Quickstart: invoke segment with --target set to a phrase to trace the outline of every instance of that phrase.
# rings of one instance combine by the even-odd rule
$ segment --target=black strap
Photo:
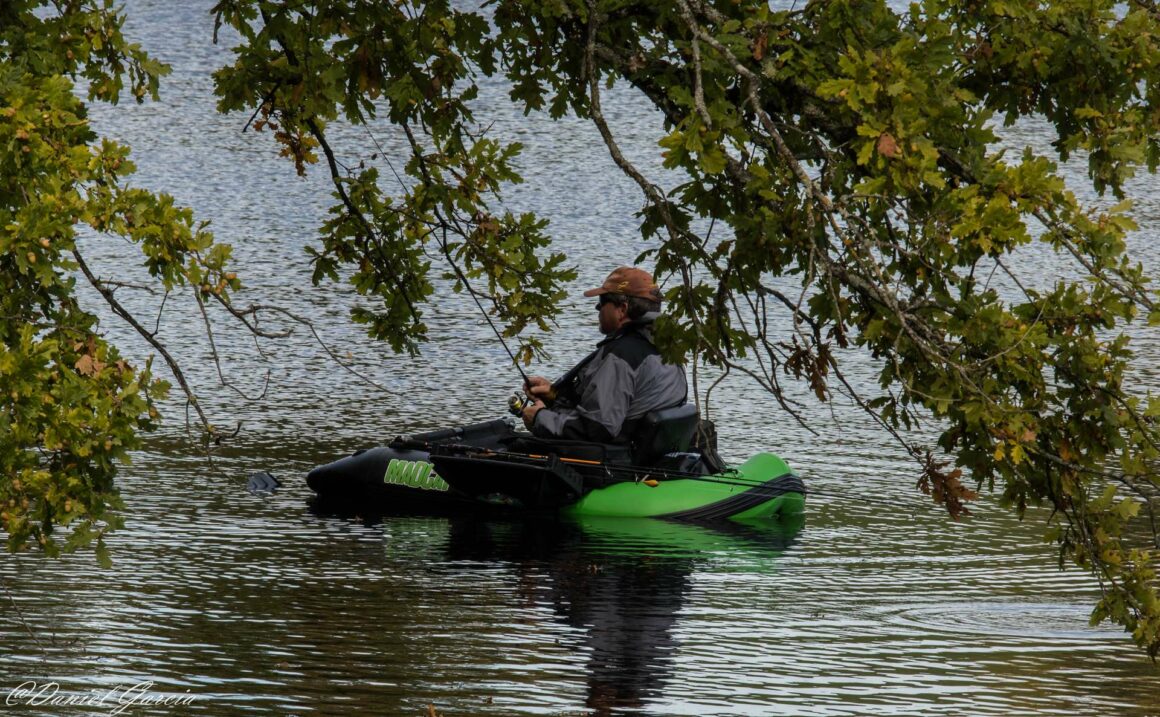
[[[600,346],[589,354],[573,367],[565,374],[552,384],[552,388],[556,393],[557,397],[553,404],[561,398],[565,398],[574,403],[578,400],[575,389],[575,383],[578,378],[580,373],[585,366],[592,362],[600,351]]]

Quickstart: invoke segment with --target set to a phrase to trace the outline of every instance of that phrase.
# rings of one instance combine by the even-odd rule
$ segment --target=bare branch
[[[113,290],[104,285],[93,273],[78,250],[74,249],[71,253],[89,282],[101,295],[113,311],[137,331],[162,357],[187,399],[187,405],[193,407],[206,434],[207,439],[218,434],[201,407],[196,395],[188,383],[180,366],[167,349],[156,337],[154,333],[147,331],[140,323],[115,297]]]
[[[255,397],[250,397],[226,378],[223,371],[211,323],[199,290],[194,288],[194,296],[203,319],[206,335],[210,346],[211,356],[221,384],[235,391],[243,398],[248,401],[256,401],[264,398],[269,388],[271,373],[268,368],[261,394]]]
[[[257,317],[262,311],[282,316],[306,328],[311,334],[319,346],[342,368],[366,383],[387,394],[393,393],[389,389],[360,372],[344,361],[328,346],[319,334],[311,321],[282,307],[272,305],[254,304],[243,309],[239,309],[221,298],[217,297],[222,305],[234,316],[240,320],[257,336],[279,338],[291,335],[292,331],[288,330],[277,332],[264,331],[257,328]]]

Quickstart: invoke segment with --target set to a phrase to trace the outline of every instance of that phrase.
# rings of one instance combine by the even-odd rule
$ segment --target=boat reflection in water
[[[508,561],[517,569],[522,593],[550,603],[560,619],[582,633],[582,646],[591,652],[586,666],[587,707],[601,715],[643,706],[647,700],[659,697],[672,670],[672,661],[678,647],[673,631],[691,587],[693,571],[715,559],[733,560],[741,556],[775,570],[777,559],[792,542],[805,520],[800,514],[787,521],[761,521],[748,524],[724,521],[704,525],[646,519],[594,518],[507,522],[454,521],[447,556],[454,560]]]

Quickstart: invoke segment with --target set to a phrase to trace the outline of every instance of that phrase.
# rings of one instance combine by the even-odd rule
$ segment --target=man
[[[612,272],[601,286],[584,292],[585,297],[598,297],[599,327],[606,338],[597,345],[596,351],[570,371],[554,386],[540,376],[530,377],[524,389],[534,401],[523,409],[524,424],[537,437],[613,443],[630,443],[638,419],[650,411],[684,404],[687,398],[687,384],[683,368],[664,363],[652,341],[651,325],[659,315],[661,295],[650,273],[636,267],[619,267]],[[550,408],[544,400],[553,401]]]

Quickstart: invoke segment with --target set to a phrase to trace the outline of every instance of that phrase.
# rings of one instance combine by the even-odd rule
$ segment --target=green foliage
[[[1151,3],[922,0],[899,13],[880,0],[826,0],[774,10],[766,2],[689,0],[494,0],[481,12],[454,10],[446,3],[409,0],[388,5],[332,0],[309,5],[255,0],[223,0],[216,13],[244,36],[234,65],[216,74],[222,109],[255,111],[276,124],[284,150],[302,168],[319,145],[328,156],[340,201],[315,256],[317,278],[336,278],[345,263],[361,293],[381,295],[386,311],[357,317],[400,348],[413,349],[424,333],[416,306],[430,294],[424,248],[430,243],[471,278],[488,277],[487,296],[512,333],[552,318],[564,273],[559,255],[535,258],[548,245],[540,219],[493,216],[486,202],[516,177],[508,162],[517,151],[471,131],[477,76],[503,73],[523,110],[588,118],[596,125],[615,163],[642,188],[642,236],[661,240],[645,255],[661,274],[683,277],[668,295],[671,316],[659,330],[671,353],[748,373],[786,407],[780,377],[806,381],[821,401],[835,386],[854,397],[917,459],[920,487],[958,518],[979,487],[999,485],[1004,501],[1021,514],[1029,504],[1053,508],[1048,529],[1066,558],[1093,570],[1105,591],[1093,617],[1122,623],[1154,657],[1160,649],[1160,616],[1154,584],[1156,469],[1158,455],[1157,400],[1125,386],[1130,345],[1118,332],[1127,322],[1159,315],[1142,269],[1125,254],[1125,234],[1134,229],[1127,205],[1092,211],[1065,187],[1054,161],[1085,157],[1093,189],[1120,196],[1136,168],[1155,169],[1160,155],[1160,16]],[[412,145],[406,187],[388,198],[376,174],[341,172],[326,147],[325,126],[339,117],[359,125],[380,113],[405,130]],[[667,192],[624,158],[600,110],[601,87],[619,81],[634,86],[643,106],[660,110],[664,125],[658,153],[688,180]],[[1005,126],[1030,115],[1044,117],[1055,132],[1054,157],[995,151]],[[834,348],[859,346],[881,361],[880,394],[862,396],[845,378]],[[1052,248],[1083,280],[1029,281],[1018,252],[1035,241]],[[928,412],[942,422],[938,445],[954,465],[913,441],[909,429]],[[769,335],[767,316],[782,310],[794,318],[792,335]],[[803,290],[788,297],[765,281],[795,275]],[[729,226],[713,240],[692,230],[707,223]],[[1002,294],[991,286],[996,273],[1016,290]],[[1141,524],[1150,542],[1128,545]],[[1130,491],[1113,500],[1108,484]]]
[[[474,291],[504,323],[507,336],[517,336],[529,323],[548,329],[563,295],[561,285],[575,276],[560,253],[546,254],[545,222],[530,214],[518,217],[494,211],[504,185],[522,181],[513,166],[521,145],[499,143],[476,125],[470,103],[478,93],[475,76],[495,72],[496,47],[483,16],[455,10],[446,2],[365,3],[329,0],[305,7],[289,3],[222,0],[215,8],[217,23],[232,26],[244,39],[233,65],[214,74],[222,111],[257,111],[257,129],[271,129],[300,174],[323,154],[335,186],[336,203],[322,229],[321,248],[309,250],[316,283],[346,275],[360,294],[377,299],[379,309],[357,308],[351,317],[398,351],[416,352],[426,335],[422,308],[435,291],[427,276],[433,263],[442,265],[456,291]],[[412,148],[395,196],[386,193],[377,168],[364,168],[370,157],[353,170],[339,164],[325,131],[335,120],[366,126],[381,113],[404,130]],[[528,361],[540,345],[531,339],[522,343],[520,353]]]
[[[315,282],[345,280],[373,302],[352,317],[399,351],[416,352],[427,333],[422,317],[438,279],[472,292],[500,318],[509,337],[552,325],[570,268],[550,247],[545,220],[497,210],[503,187],[520,180],[514,164],[521,147],[491,138],[476,102],[481,77],[504,75],[523,110],[582,117],[594,123],[616,165],[642,189],[641,233],[656,248],[642,254],[663,275],[681,277],[668,291],[670,318],[657,329],[672,355],[747,373],[792,415],[780,381],[802,380],[822,402],[837,389],[853,397],[916,459],[919,488],[959,518],[979,487],[994,488],[1019,516],[1032,504],[1051,508],[1046,532],[1065,559],[1090,569],[1104,589],[1092,621],[1114,620],[1154,657],[1160,650],[1160,614],[1155,581],[1160,399],[1131,387],[1126,324],[1160,317],[1144,270],[1125,253],[1131,205],[1092,210],[1064,185],[1056,161],[1085,160],[1092,189],[1120,198],[1133,172],[1160,164],[1160,15],[1151,2],[990,0],[921,0],[898,12],[880,0],[808,0],[780,10],[752,0],[495,0],[480,10],[457,10],[447,2],[220,0],[216,20],[241,34],[233,63],[214,74],[221,111],[251,114],[254,128],[270,131],[298,173],[322,160],[333,181],[335,204],[312,254]],[[11,547],[46,538],[52,524],[74,525],[77,543],[115,523],[112,469],[155,418],[150,406],[160,389],[148,370],[132,370],[94,332],[94,320],[72,297],[77,267],[94,283],[72,238],[78,222],[136,241],[152,274],[164,288],[189,283],[226,302],[237,280],[224,269],[229,255],[166,198],[123,188],[127,150],[93,138],[71,80],[85,79],[92,99],[114,101],[126,85],[137,99],[155,92],[161,68],[123,40],[117,14],[99,2],[25,2],[0,4],[0,312],[5,318],[0,366],[0,496]],[[685,180],[669,190],[626,160],[600,108],[603,87],[626,82],[663,123],[658,155]],[[378,117],[404,132],[410,155],[385,174],[376,141],[354,167],[339,161],[326,133],[337,121],[368,129]],[[1050,155],[997,151],[1007,126],[1026,117],[1044,118],[1055,134]],[[880,392],[864,395],[845,378],[838,349],[855,347],[878,359]],[[1020,258],[1032,243],[1055,252],[1078,280],[1030,277]],[[910,428],[931,414],[939,421],[938,447],[920,445]],[[770,317],[781,311],[793,319],[789,335],[770,334]],[[768,282],[771,276],[793,277],[802,288],[788,296]],[[540,345],[526,340],[521,357],[530,361]],[[720,224],[732,230],[701,234],[693,228]]]
[[[125,147],[97,138],[88,124],[85,104],[74,94],[74,79],[87,84],[91,100],[116,102],[125,89],[138,100],[156,95],[159,76],[168,71],[121,36],[121,17],[103,2],[42,3],[16,0],[0,4],[0,528],[6,533],[9,551],[39,544],[50,555],[95,543],[98,560],[108,563],[103,535],[121,524],[120,503],[113,481],[117,468],[140,443],[139,433],[153,429],[159,416],[153,403],[167,391],[167,383],[154,378],[150,365],[131,367],[97,330],[97,317],[77,301],[76,282],[79,271],[110,299],[113,292],[91,272],[76,242],[76,228],[83,224],[102,234],[124,237],[140,247],[143,262],[164,290],[192,283],[208,295],[227,296],[238,280],[224,270],[229,247],[213,246],[211,236],[193,225],[190,211],[175,207],[170,197],[124,187],[124,177],[134,171]],[[69,529],[62,542],[54,535],[56,526]]]

